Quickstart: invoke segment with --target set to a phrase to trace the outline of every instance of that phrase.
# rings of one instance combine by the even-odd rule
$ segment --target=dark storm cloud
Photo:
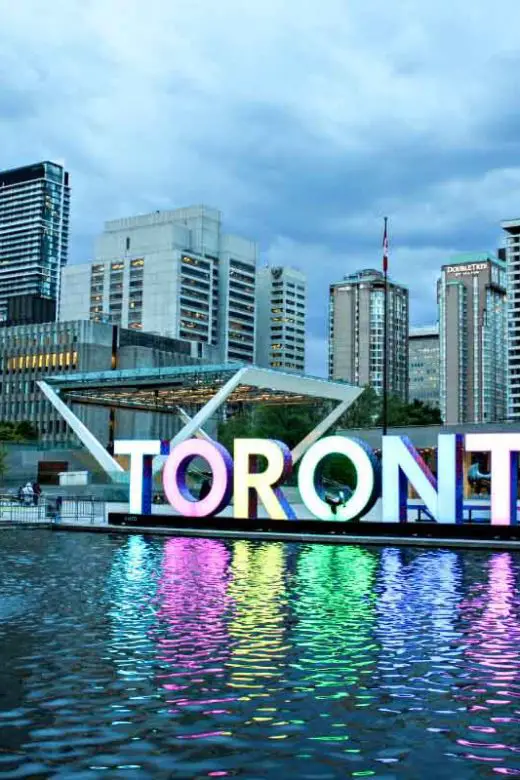
[[[459,251],[494,250],[500,240],[500,219],[520,215],[520,115],[516,84],[519,59],[517,0],[496,0],[491,9],[462,0],[440,0],[436,3],[327,0],[241,2],[139,0],[26,0],[18,4],[0,0],[0,167],[46,158],[65,159],[73,184],[71,261],[91,258],[94,238],[107,218],[204,202],[222,210],[226,228],[260,241],[262,262],[293,264],[307,273],[309,283],[309,371],[325,370],[328,284],[359,268],[380,266],[382,216],[390,216],[391,276],[410,286],[412,320],[418,325],[436,318],[435,282],[441,264]]]

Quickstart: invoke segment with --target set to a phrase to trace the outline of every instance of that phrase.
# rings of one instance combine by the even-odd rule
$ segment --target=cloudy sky
[[[263,262],[292,264],[308,273],[310,295],[308,370],[314,374],[326,371],[327,284],[360,267],[380,266],[382,216],[390,216],[390,269],[395,280],[410,285],[412,324],[426,324],[436,318],[435,283],[440,265],[458,252],[493,250],[501,243],[499,220],[520,216],[519,0],[474,3],[462,0],[153,0],[0,0],[0,168],[6,168],[42,159],[65,160],[73,186],[71,262],[86,261],[105,219],[202,202],[222,210],[226,229],[259,240]]]

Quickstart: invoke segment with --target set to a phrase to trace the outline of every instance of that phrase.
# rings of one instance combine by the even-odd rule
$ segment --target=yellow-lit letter
[[[256,519],[259,497],[271,519],[295,519],[294,513],[278,486],[289,476],[292,470],[292,461],[291,454],[287,446],[281,442],[261,439],[236,439],[234,443],[234,518]],[[257,471],[257,461],[260,456],[267,460],[267,468],[261,472]]]

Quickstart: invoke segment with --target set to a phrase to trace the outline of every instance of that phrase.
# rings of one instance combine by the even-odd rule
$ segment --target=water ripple
[[[3,555],[0,564],[0,773],[2,777],[272,778],[363,778],[483,778],[520,775],[520,559],[513,553],[232,542],[204,539],[152,539],[136,536],[60,534],[24,529],[2,531]]]

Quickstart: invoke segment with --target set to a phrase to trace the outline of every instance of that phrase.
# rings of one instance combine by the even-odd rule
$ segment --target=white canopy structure
[[[297,462],[309,446],[327,432],[362,392],[361,388],[349,384],[248,365],[228,364],[224,365],[166,367],[161,368],[116,370],[56,376],[38,382],[41,391],[60,414],[105,472],[113,479],[125,472],[121,466],[72,411],[67,402],[136,410],[173,413],[179,415],[185,424],[170,442],[174,446],[194,436],[209,438],[203,430],[204,424],[225,404],[263,403],[268,404],[307,404],[315,398],[338,403],[324,418],[293,450],[293,462]],[[192,416],[185,411],[185,407],[196,410]],[[160,468],[162,457],[156,458],[156,468]]]

